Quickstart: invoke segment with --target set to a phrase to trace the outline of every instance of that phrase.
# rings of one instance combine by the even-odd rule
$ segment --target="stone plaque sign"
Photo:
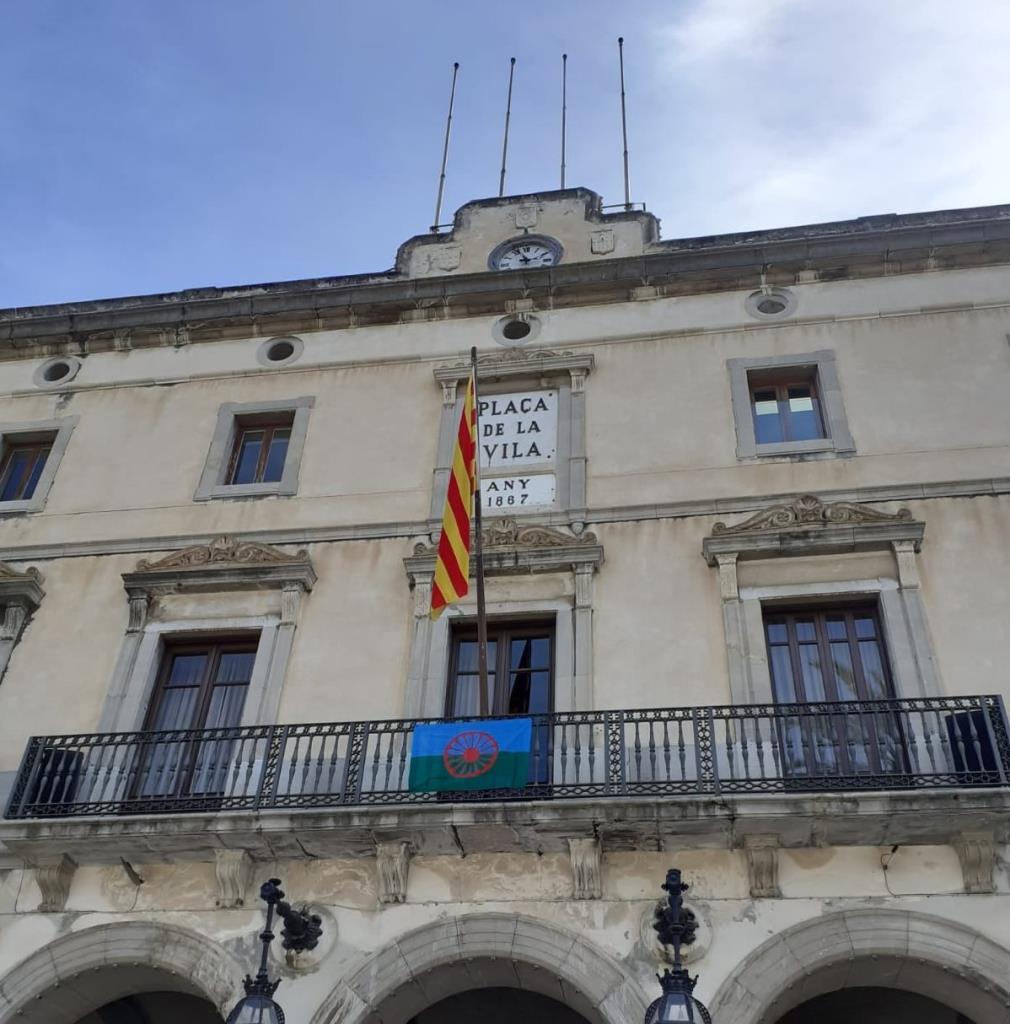
[[[514,514],[518,512],[549,508],[554,505],[556,485],[554,473],[481,478],[481,497],[484,514]]]
[[[558,393],[555,389],[481,397],[479,413],[479,439],[480,465],[482,472],[509,471],[518,466],[537,466],[554,465],[556,457],[558,409]]]

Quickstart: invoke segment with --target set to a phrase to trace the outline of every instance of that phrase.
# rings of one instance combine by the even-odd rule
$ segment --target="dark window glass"
[[[761,444],[819,439],[826,436],[814,378],[805,379],[771,380],[765,378],[756,383],[753,374],[749,378],[751,382],[751,401],[756,443]]]
[[[145,728],[157,733],[205,729],[222,729],[239,725],[255,659],[257,637],[175,645],[167,648]],[[227,785],[234,739],[201,739],[185,734],[166,740],[155,740],[145,745],[137,774],[136,791],[139,796],[208,796],[223,793]]]
[[[247,424],[239,423],[227,482],[232,485],[281,481],[291,433],[292,417],[288,416],[280,420]]]
[[[0,469],[0,501],[29,500],[33,495],[51,449],[51,441],[37,443],[11,446],[7,451]]]
[[[768,610],[764,619],[774,697],[777,702],[789,704],[812,703],[826,708],[825,702],[864,702],[894,697],[876,608],[863,606],[784,612]],[[784,773],[793,776],[904,772],[906,761],[900,721],[894,712],[856,706],[842,712],[812,713],[781,719],[778,724],[780,750]]]
[[[488,714],[493,715],[514,715],[550,713],[553,709],[554,623],[510,623],[488,625]],[[470,717],[480,715],[478,649],[475,627],[454,631],[446,707],[447,717]],[[531,752],[530,783],[544,785],[550,781],[551,726],[534,725]]]

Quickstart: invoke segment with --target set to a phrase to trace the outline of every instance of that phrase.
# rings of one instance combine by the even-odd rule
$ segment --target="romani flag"
[[[419,724],[414,727],[408,785],[411,791],[446,791],[520,788],[528,784],[533,721],[529,718],[507,718],[503,719],[482,719],[474,721]]]
[[[471,372],[460,419],[445,503],[433,583],[430,614],[436,620],[447,605],[457,602],[469,592],[470,524],[475,486],[476,424],[477,415],[474,397],[474,380]]]

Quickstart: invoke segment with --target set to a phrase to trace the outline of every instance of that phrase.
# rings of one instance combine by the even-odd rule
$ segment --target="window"
[[[185,731],[181,734],[143,745],[135,792],[140,796],[200,796],[219,795],[226,789],[235,739],[228,738],[199,739],[189,734],[189,730],[222,729],[240,725],[256,654],[258,636],[172,644],[166,646],[158,680],[148,713],[144,731],[159,733]]]
[[[0,470],[0,502],[32,499],[52,448],[52,435],[45,440],[31,443],[13,444],[6,450]]]
[[[488,624],[488,710],[491,715],[542,713],[553,711],[554,623],[517,623]],[[476,626],[470,626],[454,632],[446,711],[449,718],[480,715],[478,652]]]
[[[193,499],[240,498],[269,495],[293,495],[297,493],[300,462],[306,439],[309,414],[314,402],[312,396],[297,399],[243,404],[227,403],[220,408],[206,463]]]
[[[728,360],[732,405],[737,437],[737,457],[743,459],[769,456],[802,455],[817,453],[849,454],[856,450],[848,427],[833,352],[821,351],[803,355],[737,359]]]
[[[293,413],[286,416],[254,425],[245,425],[239,423],[227,481],[231,485],[271,482],[278,482],[282,479],[284,466],[289,446],[293,419]]]
[[[756,371],[748,374],[753,414],[755,440],[758,445],[781,442],[813,440],[825,437],[815,378],[813,374],[768,379],[766,375]]]
[[[790,716],[779,720],[781,754],[786,774],[792,777],[893,773],[905,770],[906,760],[900,718],[894,711],[880,711],[879,706],[826,714],[824,702],[850,701],[865,702],[894,697],[877,610],[873,605],[856,605],[782,612],[766,610],[764,620],[774,699],[779,704],[816,704],[818,713]]]
[[[40,511],[44,506],[59,466],[78,418],[74,416],[44,421],[12,423],[0,425],[0,512],[7,513]]]
[[[488,710],[491,715],[546,714],[554,709],[554,622],[508,622],[488,625]],[[478,649],[476,626],[454,630],[446,706],[446,717],[467,717],[480,715]],[[544,723],[533,725],[529,784],[547,784],[550,778],[551,725]]]

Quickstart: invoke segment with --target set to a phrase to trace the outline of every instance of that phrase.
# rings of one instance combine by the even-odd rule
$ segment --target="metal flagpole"
[[[560,189],[565,190],[566,164],[566,115],[567,111],[566,102],[567,68],[567,54],[562,54],[563,69],[562,80],[562,107],[561,130],[561,162]]]
[[[504,196],[509,131],[513,85],[514,71],[516,62],[516,58],[512,57],[510,61],[510,69],[505,120],[501,172],[500,171],[499,197]]]
[[[456,83],[460,64],[456,61],[453,65],[453,74],[445,132],[440,175],[435,208],[434,222],[431,229],[432,233],[436,233],[439,227],[446,175],[447,158],[448,154]]]
[[[621,107],[623,150],[624,191],[625,201],[625,209],[630,211],[631,207],[630,194],[629,163],[626,112],[623,50],[624,39],[620,36],[618,40],[619,50],[620,82],[621,92]]]
[[[487,633],[482,536],[482,515],[480,481],[480,407],[477,374],[477,348],[471,347],[471,368],[473,383],[475,419],[474,492],[475,552],[477,603],[479,688],[479,712],[482,717],[487,717],[489,712],[487,645]]]

